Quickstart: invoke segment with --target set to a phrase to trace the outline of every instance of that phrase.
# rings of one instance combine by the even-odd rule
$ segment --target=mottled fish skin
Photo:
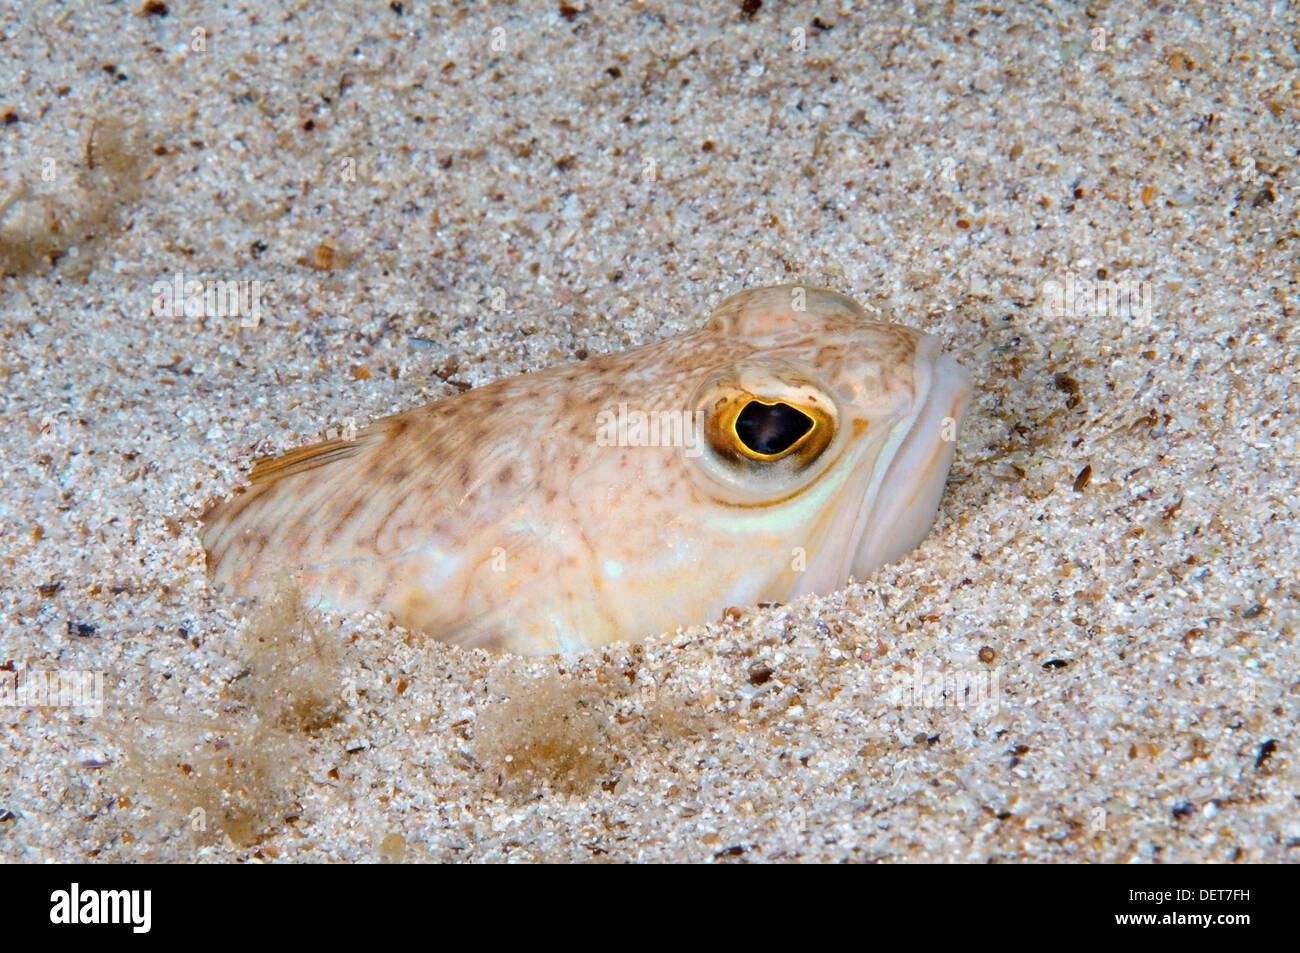
[[[399,624],[441,640],[532,655],[576,651],[717,619],[726,608],[833,590],[914,548],[933,523],[970,393],[969,376],[927,334],[871,320],[853,300],[828,290],[797,285],[748,290],[722,301],[704,328],[663,342],[507,379],[376,422],[351,440],[312,445],[253,468],[250,487],[205,514],[203,540],[214,582],[240,592],[257,591],[289,571],[309,597],[334,609],[387,611]],[[704,413],[696,447],[607,446],[597,431],[622,405],[629,411]],[[755,450],[741,435],[753,418],[779,436]],[[807,425],[812,428],[788,450],[779,444]]]

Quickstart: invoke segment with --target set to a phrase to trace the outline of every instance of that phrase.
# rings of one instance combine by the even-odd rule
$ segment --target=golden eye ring
[[[717,396],[705,412],[705,437],[712,448],[723,458],[731,461],[763,464],[787,461],[797,471],[816,460],[830,443],[836,431],[833,412],[817,403],[759,395],[740,390],[729,390]]]

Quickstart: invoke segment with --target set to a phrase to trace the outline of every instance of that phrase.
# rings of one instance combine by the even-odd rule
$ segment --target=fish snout
[[[938,342],[930,339],[918,351],[915,378],[917,403],[913,414],[900,425],[902,436],[874,499],[869,502],[871,512],[857,546],[852,569],[854,577],[864,579],[879,566],[895,561],[918,545],[935,522],[961,428],[973,396],[971,375],[948,355],[938,351]]]

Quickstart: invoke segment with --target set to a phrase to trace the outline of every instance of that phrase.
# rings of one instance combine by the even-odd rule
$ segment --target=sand
[[[0,370],[4,384],[0,516],[0,712],[0,854],[6,861],[641,861],[1278,862],[1300,858],[1296,541],[1297,11],[1282,2],[1134,11],[1124,4],[930,5],[856,13],[845,6],[523,3],[480,10],[434,4],[14,5],[0,14]],[[250,612],[207,587],[197,516],[239,482],[253,459],[499,378],[663,338],[698,325],[721,298],[746,287],[793,281],[830,285],[893,319],[937,334],[976,378],[976,396],[935,530],[912,555],[841,591],[574,658],[525,661],[443,646],[374,618],[325,615],[284,601]],[[257,319],[167,307],[175,279],[261,283]],[[84,692],[59,705],[18,704],[17,687],[48,670]]]

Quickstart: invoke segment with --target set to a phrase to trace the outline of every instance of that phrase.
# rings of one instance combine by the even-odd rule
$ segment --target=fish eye
[[[801,367],[765,358],[723,369],[704,381],[691,403],[702,416],[706,466],[715,479],[727,484],[758,477],[766,481],[779,481],[788,488],[793,480],[813,478],[821,468],[827,449],[833,445],[839,429],[839,414],[831,392]]]
[[[756,399],[750,401],[741,409],[734,422],[734,429],[739,442],[753,454],[760,457],[778,457],[784,455],[799,443],[815,426],[814,419],[797,408],[782,401],[770,403]]]

